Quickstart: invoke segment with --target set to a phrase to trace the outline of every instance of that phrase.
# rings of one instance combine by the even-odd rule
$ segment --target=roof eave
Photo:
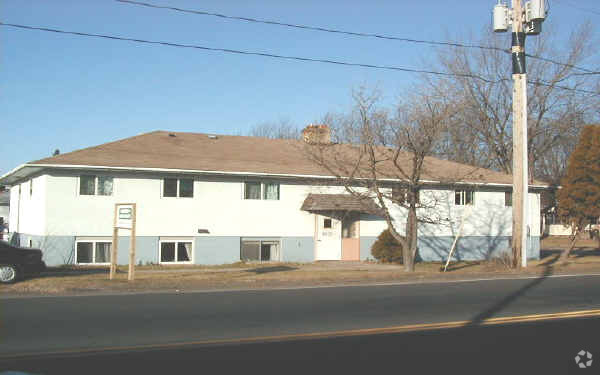
[[[26,178],[32,174],[36,173],[45,168],[45,166],[28,164],[22,164],[5,174],[0,177],[0,185],[9,186],[13,186],[19,181]]]
[[[327,175],[291,174],[275,173],[253,172],[231,171],[203,170],[141,167],[126,167],[91,165],[50,164],[23,164],[0,177],[0,185],[6,185],[11,186],[17,181],[26,178],[30,175],[44,169],[49,169],[53,168],[60,169],[70,169],[74,170],[81,169],[107,170],[126,171],[154,172],[173,173],[186,173],[195,174],[218,175],[251,176],[293,178],[301,178],[322,179],[326,180],[337,179],[337,176]],[[455,185],[462,185],[500,187],[512,187],[512,184],[484,182],[454,182]],[[529,188],[536,190],[543,190],[551,188],[550,186],[529,184]],[[435,185],[444,184],[444,181],[422,180],[422,183]],[[396,179],[380,179],[380,181],[389,182],[396,182],[400,180]]]

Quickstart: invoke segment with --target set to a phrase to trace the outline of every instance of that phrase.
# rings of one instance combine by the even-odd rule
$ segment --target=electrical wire
[[[512,54],[511,50],[498,47],[454,42],[426,40],[392,36],[379,34],[348,31],[315,26],[287,23],[278,21],[261,19],[241,16],[232,16],[219,13],[173,7],[132,0],[114,0],[117,2],[146,7],[158,9],[172,10],[178,12],[194,14],[255,23],[259,23],[300,29],[347,35],[362,37],[368,37],[403,42],[441,46],[463,48],[471,48],[485,50],[499,51],[508,54]],[[592,72],[591,70],[571,64],[562,63],[558,61],[536,55],[526,54],[527,57],[540,60],[567,67],[580,70],[588,73]]]
[[[600,73],[586,68],[579,67],[575,65],[566,63],[562,63],[555,60],[535,55],[531,55],[525,52],[525,56],[531,58],[537,59],[543,61],[562,66],[579,70],[585,73],[573,73],[573,75],[599,74],[597,73]]]
[[[494,84],[509,80],[507,79],[491,80],[477,75],[471,74],[452,73],[418,69],[403,67],[356,63],[327,59],[304,57],[282,55],[270,53],[201,46],[202,45],[176,43],[172,42],[158,41],[103,34],[81,32],[50,28],[0,22],[0,26],[22,29],[48,32],[60,34],[124,41],[147,44],[183,48],[188,48],[209,51],[245,55],[250,55],[280,59],[322,63],[358,67],[398,71],[410,73],[418,73],[442,76],[448,76],[477,79],[487,83]],[[600,93],[587,90],[578,89],[555,85],[539,81],[528,81],[528,83],[533,84],[559,88],[560,89],[595,95],[600,95]]]
[[[504,52],[510,52],[509,50],[497,47],[477,45],[473,44],[467,44],[455,42],[446,42],[416,39],[377,34],[348,31],[333,29],[322,27],[288,23],[278,21],[261,19],[239,16],[231,16],[218,13],[172,7],[159,5],[143,2],[128,0],[114,0],[118,2],[158,9],[163,9],[192,14],[210,16],[226,19],[238,20],[255,23],[259,23],[294,28],[317,31],[363,37],[369,37],[381,39],[423,44],[436,45],[464,48],[472,48],[494,50]]]
[[[600,96],[600,93],[594,91],[582,89],[577,89],[566,86],[558,85],[539,80],[531,81],[533,80],[527,80],[527,83],[532,85],[536,85],[548,87],[555,87],[559,89],[573,91],[592,95],[593,96]]]
[[[456,76],[466,78],[472,78],[481,80],[490,83],[496,82],[480,76],[469,74],[451,73],[402,67],[359,63],[349,62],[327,59],[282,55],[270,53],[203,46],[199,45],[150,40],[118,36],[102,34],[69,31],[58,29],[0,22],[1,26],[32,30],[42,31],[55,33],[108,39],[167,46],[173,47],[188,48],[227,53],[246,55],[251,55],[282,59],[324,63],[339,65],[398,71],[413,73],[419,73],[443,76]]]

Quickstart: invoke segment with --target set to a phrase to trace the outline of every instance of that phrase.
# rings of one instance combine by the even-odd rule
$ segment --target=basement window
[[[186,240],[182,240],[178,241],[161,241],[159,245],[160,247],[159,252],[160,250],[159,258],[161,263],[167,263],[165,264],[174,263],[191,263],[193,258],[193,245],[192,241]]]
[[[245,262],[259,262],[280,261],[280,241],[274,240],[255,240],[243,239],[241,242],[240,259]]]
[[[455,205],[473,205],[474,201],[474,192],[471,190],[458,190],[456,191],[455,192]]]
[[[177,197],[192,198],[194,195],[194,179],[184,179],[168,178],[164,178],[163,181],[163,197]]]
[[[77,241],[76,244],[76,255],[75,253],[76,264],[109,264],[110,262],[111,249],[112,243],[103,241]]]

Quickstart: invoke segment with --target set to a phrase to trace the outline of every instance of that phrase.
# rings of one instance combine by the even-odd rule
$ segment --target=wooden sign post
[[[128,280],[130,281],[134,280],[135,272],[136,233],[136,203],[116,203],[115,207],[113,229],[113,236],[111,250],[111,262],[109,279],[113,279],[116,273],[118,249],[118,233],[119,229],[125,229],[130,230],[130,244],[129,265]]]

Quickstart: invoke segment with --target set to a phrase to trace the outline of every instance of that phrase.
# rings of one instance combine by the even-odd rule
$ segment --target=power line
[[[274,25],[309,30],[363,37],[369,37],[381,39],[423,44],[449,46],[463,48],[473,48],[493,50],[507,52],[508,50],[497,47],[458,43],[456,42],[446,42],[416,39],[369,33],[356,32],[333,29],[315,26],[288,23],[271,20],[258,19],[249,17],[237,16],[231,16],[218,13],[195,10],[186,9],[175,7],[158,5],[144,2],[125,0],[114,0],[118,2],[159,9],[164,9],[193,14],[218,17],[225,19],[239,20],[248,22]]]
[[[527,83],[532,85],[536,85],[548,87],[555,87],[559,89],[573,91],[588,94],[592,94],[590,95],[596,96],[600,95],[600,93],[594,91],[582,89],[577,89],[566,86],[559,85],[538,80],[528,80]]]
[[[398,71],[413,73],[419,73],[443,76],[456,76],[466,78],[475,78],[490,83],[496,82],[480,76],[469,74],[451,73],[394,66],[379,65],[349,62],[327,59],[282,55],[270,53],[222,48],[202,46],[200,45],[158,41],[102,34],[69,31],[44,27],[40,27],[0,22],[0,25],[16,28],[49,32],[55,33],[108,39],[167,46],[173,47],[188,48],[227,53],[258,56],[282,59],[324,63],[339,65]]]
[[[115,0],[117,2],[152,8],[170,10],[178,12],[217,17],[219,18],[266,24],[308,30],[362,37],[366,37],[412,43],[443,46],[447,47],[470,48],[485,50],[491,50],[511,54],[511,50],[498,47],[464,43],[416,39],[379,34],[348,31],[315,26],[287,23],[278,21],[261,19],[241,16],[232,16],[219,13],[179,8],[178,7],[166,6],[131,0]],[[540,60],[567,67],[580,70],[584,72],[592,72],[591,70],[571,64],[562,63],[558,61],[536,55],[526,54],[527,57]]]
[[[326,59],[292,56],[261,52],[239,50],[204,46],[192,44],[188,44],[160,41],[156,41],[112,35],[72,31],[50,28],[0,22],[0,26],[10,27],[14,28],[80,36],[132,42],[155,45],[183,48],[188,48],[209,51],[245,55],[250,55],[280,59],[332,64],[337,65],[358,67],[387,70],[426,74],[442,76],[448,76],[477,79],[487,83],[493,84],[509,80],[505,78],[496,80],[491,80],[477,75],[471,74],[451,73],[402,67],[357,63]],[[563,86],[554,85],[540,81],[530,81],[527,83],[559,88],[560,89],[596,95],[600,95],[600,93]]]
[[[537,59],[543,61],[562,66],[579,70],[585,72],[583,73],[574,73],[573,75],[597,74],[598,74],[598,72],[571,64],[559,62],[555,60],[535,55],[531,55],[525,52],[525,56],[531,58]]]

